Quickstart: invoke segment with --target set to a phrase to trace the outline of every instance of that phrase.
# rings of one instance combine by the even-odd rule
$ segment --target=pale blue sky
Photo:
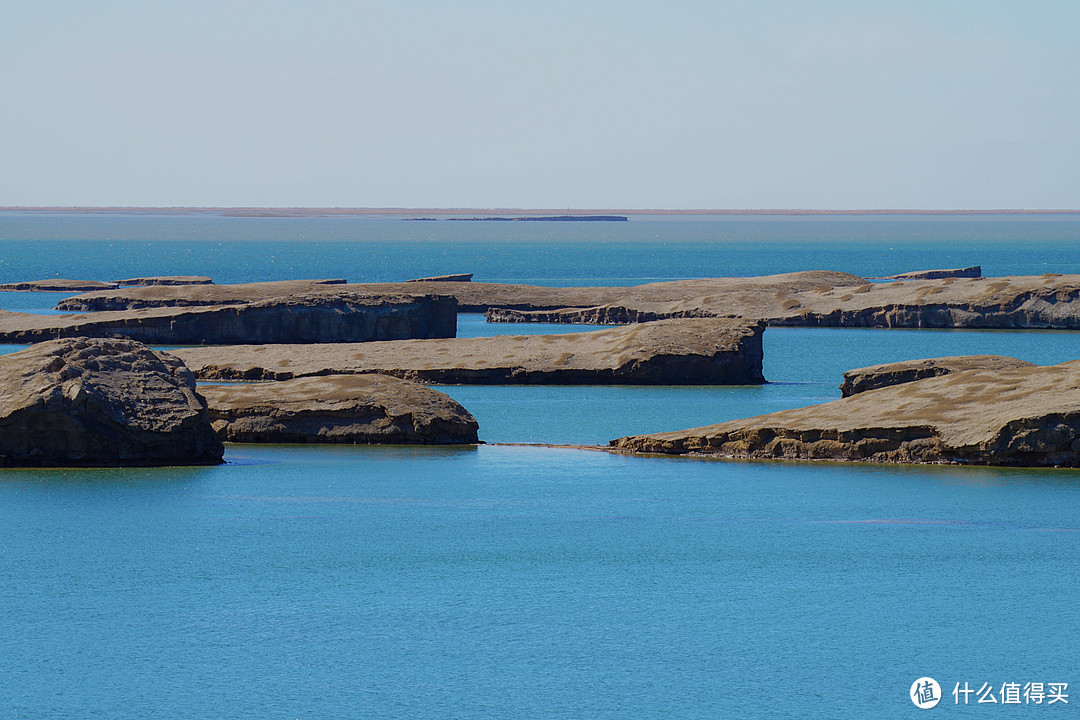
[[[54,2],[44,1],[6,6],[0,30],[0,205],[110,205],[725,208],[1079,208],[1080,200],[1080,2],[1071,1],[801,2],[417,2]]]

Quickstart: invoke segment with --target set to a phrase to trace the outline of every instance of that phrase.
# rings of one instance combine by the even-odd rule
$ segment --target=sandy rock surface
[[[1080,329],[1080,275],[1050,275],[994,278],[947,278],[935,280],[898,280],[887,283],[865,283],[793,290],[783,285],[755,289],[747,287],[725,290],[681,300],[660,302],[645,300],[628,303],[623,299],[604,305],[523,311],[513,307],[488,311],[489,320],[505,322],[581,322],[602,324],[645,321],[673,317],[739,316],[777,326],[914,328],[999,328]]]
[[[301,280],[264,282],[228,285],[211,284],[203,285],[160,285],[127,287],[91,292],[63,300],[57,304],[56,309],[73,312],[108,311],[160,307],[181,307],[237,304],[262,301],[315,291],[331,291],[347,289],[344,279],[311,279]],[[411,286],[404,294],[424,294],[415,286]]]
[[[691,317],[740,317],[776,325],[845,327],[966,328],[1041,328],[1080,329],[1080,275],[1045,274],[1041,276],[981,277],[950,277],[873,283],[851,274],[829,271],[809,271],[748,278],[719,278],[650,283],[638,286],[564,288],[469,282],[433,281],[342,285],[339,289],[359,294],[430,293],[457,298],[460,312],[489,312],[490,320],[505,322],[555,322],[614,324]],[[80,311],[255,302],[302,292],[333,292],[313,280],[237,285],[125,288],[87,293],[58,303],[58,309]]]
[[[376,295],[380,294],[423,293],[454,296],[461,312],[483,312],[490,307],[529,309],[552,309],[610,304],[669,303],[720,293],[735,301],[745,294],[742,302],[754,304],[754,298],[824,288],[857,286],[866,282],[863,278],[845,273],[826,271],[810,271],[752,278],[724,278],[660,282],[628,287],[551,287],[493,283],[426,280],[394,283],[349,284],[339,288],[321,288],[325,291],[342,290]],[[89,293],[62,301],[57,309],[82,311],[123,309],[169,305],[213,304],[257,301],[304,291],[316,291],[321,289],[310,281],[289,281],[285,282],[203,286],[180,288],[159,287],[127,288]]]
[[[445,394],[416,383],[383,375],[366,374],[307,377],[290,380],[228,385],[200,385],[199,391],[206,398],[214,428],[222,440],[235,442],[392,444],[469,444],[477,442],[477,422],[461,405]]]
[[[989,355],[977,355],[973,356],[957,356],[906,361],[882,364],[846,371],[843,375],[844,380],[840,388],[842,397],[847,397],[864,391],[972,369],[999,370],[1028,367],[1035,367],[1033,363],[1005,356]]]
[[[79,292],[94,291],[104,289],[111,289],[116,287],[116,283],[99,281],[74,280],[64,279],[49,279],[43,280],[0,284],[0,291],[35,292]]]
[[[1007,369],[974,369],[867,391],[829,403],[680,431],[620,438],[611,442],[612,449],[631,452],[681,454],[689,453],[744,458],[847,460],[899,463],[946,463],[1080,467],[1080,360],[1052,366],[1036,366]]]
[[[117,281],[116,284],[122,286],[173,286],[204,285],[212,283],[212,279],[207,276],[152,276],[146,277],[131,278]]]
[[[305,376],[357,373],[381,373],[424,382],[452,384],[750,384],[763,382],[761,334],[763,329],[759,324],[727,319],[669,320],[584,333],[433,340],[410,340],[356,344],[270,345],[188,348],[175,351],[201,379],[286,379]]]

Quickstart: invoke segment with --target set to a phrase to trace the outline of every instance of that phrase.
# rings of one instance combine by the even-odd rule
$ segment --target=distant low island
[[[436,217],[406,218],[406,220],[429,221],[443,220],[456,221],[532,221],[595,222],[627,222],[629,217],[618,215],[558,215],[556,216],[516,216],[456,217],[434,218]]]
[[[347,208],[285,207],[192,207],[74,206],[2,206],[0,212],[32,213],[71,213],[151,215],[157,214],[206,215],[229,217],[336,217],[347,216],[420,219],[445,218],[487,220],[518,220],[567,219],[595,220],[609,216],[911,216],[967,216],[978,215],[1001,216],[1028,215],[1080,215],[1080,209],[938,209],[699,209],[640,209],[606,208],[577,209],[573,215],[564,209],[516,208],[431,208],[375,207]]]

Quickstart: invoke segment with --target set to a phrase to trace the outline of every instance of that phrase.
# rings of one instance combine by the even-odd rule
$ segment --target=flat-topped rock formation
[[[1080,276],[1050,274],[1041,276],[927,280],[911,280],[830,287],[826,285],[810,290],[763,292],[727,292],[677,301],[624,303],[546,310],[499,309],[488,311],[488,320],[507,322],[582,322],[604,324],[675,317],[739,316],[777,326],[917,328],[999,328],[1080,329]]]
[[[419,384],[384,375],[356,374],[297,378],[292,380],[227,385],[201,385],[198,390],[206,399],[214,429],[223,441],[251,443],[448,444],[476,444],[478,424],[468,411],[447,395]]]
[[[356,373],[380,373],[423,382],[450,384],[637,384],[650,385],[729,384],[762,384],[762,325],[729,319],[671,320],[574,334],[512,336],[297,346],[257,345],[226,347],[186,348],[175,351],[202,380],[255,380]]]
[[[116,283],[108,282],[61,279],[49,279],[45,280],[0,284],[0,291],[35,292],[84,292],[116,288]]]
[[[410,283],[421,282],[471,282],[473,274],[469,273],[465,274],[450,274],[416,279],[405,281]]]
[[[865,279],[845,273],[826,271],[811,271],[753,278],[724,278],[660,282],[628,287],[552,287],[491,283],[422,280],[413,282],[350,284],[338,289],[365,294],[408,294],[421,293],[453,296],[458,300],[459,312],[483,312],[492,307],[530,310],[617,304],[667,303],[717,295],[748,309],[760,305],[760,298],[770,298],[778,293],[783,296],[800,291],[839,287],[854,287],[866,283]],[[57,309],[84,311],[127,309],[139,307],[171,306],[248,302],[282,296],[301,291],[318,291],[318,287],[304,286],[304,281],[290,281],[233,285],[215,285],[181,288],[158,287],[130,288],[89,293],[61,301]],[[741,314],[734,309],[729,315]]]
[[[212,284],[212,278],[205,276],[153,276],[134,278],[116,281],[115,285],[124,286],[179,286]]]
[[[431,293],[456,297],[459,312],[487,312],[492,321],[610,324],[690,317],[737,317],[779,326],[947,328],[1080,328],[1080,275],[1053,274],[996,278],[952,278],[871,283],[861,277],[839,272],[813,271],[752,278],[723,278],[650,283],[638,286],[563,288],[471,282],[436,282],[348,284],[339,289],[361,294]],[[92,292],[60,302],[59,310],[111,310],[141,307],[199,305],[250,302],[302,292],[330,292],[335,290],[297,281],[286,283],[127,288]]]
[[[870,284],[849,293],[840,289],[814,293],[799,293],[786,303],[785,313],[766,320],[769,324],[782,325],[848,327],[975,328],[1007,328],[1080,329],[1080,275],[1041,275],[994,278],[949,278],[938,280],[910,280]]]
[[[0,464],[7,467],[198,465],[221,463],[224,448],[212,429],[204,401],[196,394],[194,378],[178,359],[131,341],[77,338],[51,341],[0,357]]]
[[[1032,363],[1005,356],[989,355],[976,355],[972,356],[957,356],[896,362],[876,365],[847,371],[843,374],[844,381],[840,387],[842,397],[847,397],[865,391],[968,370],[979,369],[991,371],[1036,366]]]
[[[127,287],[87,293],[60,301],[56,306],[57,310],[76,312],[111,311],[160,307],[183,307],[238,304],[262,301],[319,291],[329,292],[350,291],[350,287],[342,279],[313,279],[251,283],[232,285],[207,284],[203,285],[160,285]],[[429,294],[423,288],[413,285],[396,294]],[[387,293],[360,293],[375,295]]]
[[[982,277],[981,266],[972,266],[967,268],[943,269],[908,272],[876,279],[903,280],[930,279],[959,278],[977,278]]]
[[[868,391],[830,403],[687,430],[621,438],[610,442],[613,450],[639,453],[696,454],[738,458],[841,460],[899,463],[946,463],[1080,467],[1080,360],[1059,365],[969,370]]]
[[[629,308],[622,305],[604,305],[586,308],[566,308],[554,310],[521,310],[505,308],[489,308],[484,314],[488,323],[547,323],[570,324],[616,325],[656,321],[664,319],[718,317],[738,317],[733,315],[718,315],[708,310],[700,308],[689,308],[673,310]]]
[[[59,337],[123,337],[146,343],[168,345],[265,343],[359,342],[413,338],[443,338],[456,336],[456,302],[451,298],[436,296],[361,296],[339,293],[300,293],[259,302],[212,306],[164,307],[67,315],[43,315],[0,311],[0,343],[31,343]]]

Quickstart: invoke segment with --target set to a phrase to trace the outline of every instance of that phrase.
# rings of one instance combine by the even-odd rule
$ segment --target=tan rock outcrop
[[[902,463],[945,463],[1080,467],[1080,360],[1053,366],[1020,367],[1011,369],[974,369],[868,391],[829,403],[686,430],[620,438],[609,443],[614,450],[640,453],[697,454],[741,458],[839,460]]]
[[[843,375],[844,380],[840,388],[842,397],[847,397],[864,391],[972,369],[997,370],[1025,367],[1034,367],[1033,363],[1005,356],[987,355],[957,356],[886,363],[847,371]]]
[[[257,343],[359,342],[393,339],[454,337],[456,333],[456,302],[451,298],[436,296],[370,296],[339,293],[299,293],[258,302],[212,306],[164,307],[67,315],[44,315],[0,311],[0,343],[31,343],[59,337],[124,337],[146,343],[169,345]]]
[[[764,382],[761,371],[762,355],[762,325],[727,319],[669,320],[584,333],[433,340],[410,340],[356,344],[320,344],[300,346],[262,345],[179,349],[175,351],[201,379],[275,379],[334,374],[379,373],[431,383],[458,384],[749,384]]]
[[[151,276],[145,277],[131,278],[117,281],[115,284],[121,286],[179,286],[212,284],[212,278],[205,276]]]
[[[73,312],[111,311],[163,307],[187,307],[251,303],[318,291],[334,292],[355,290],[355,286],[348,286],[341,279],[313,279],[222,285],[215,284],[176,286],[165,285],[137,286],[90,292],[60,301],[56,306],[57,310]],[[396,294],[427,294],[425,290],[414,285]],[[378,295],[387,293],[360,293]]]
[[[779,285],[776,290],[748,287],[675,301],[620,301],[609,306],[574,305],[552,311],[522,312],[520,307],[489,312],[491,321],[518,322],[620,322],[620,318],[645,320],[672,317],[736,316],[763,321],[772,326],[919,328],[1009,328],[1080,329],[1080,275],[1046,275],[1042,276],[896,281],[889,283],[872,283],[794,290]]]
[[[930,279],[959,278],[977,278],[982,276],[981,266],[972,266],[967,268],[945,269],[906,272],[890,276],[882,279],[899,280]]]
[[[485,312],[493,308],[500,309],[489,316],[492,321],[620,323],[684,317],[739,317],[778,326],[947,328],[1080,328],[1080,275],[1019,276],[996,278],[955,278],[870,283],[863,278],[840,272],[813,271],[752,278],[722,278],[651,283],[637,286],[562,288],[470,282],[437,282],[349,284],[340,289],[360,294],[433,293],[457,298],[460,312]],[[131,308],[249,302],[301,292],[328,292],[334,289],[291,283],[257,283],[249,285],[127,288],[89,293],[62,301],[57,307],[66,310],[110,310]]]
[[[116,288],[116,283],[96,281],[86,281],[62,279],[50,279],[45,280],[0,284],[0,291],[33,292],[84,292]]]
[[[290,380],[228,385],[201,385],[199,391],[206,399],[214,429],[222,440],[231,442],[389,444],[477,444],[477,423],[471,414],[449,396],[416,383],[383,375],[366,374],[307,377]]]
[[[194,377],[177,358],[132,341],[75,338],[45,342],[15,353],[0,356],[0,464],[6,466],[127,466],[216,464],[222,461],[223,447],[211,427],[204,400],[196,394]]]
[[[552,323],[575,324],[615,325],[658,321],[663,319],[686,318],[719,317],[709,311],[691,308],[672,311],[635,309],[619,305],[603,305],[589,308],[565,308],[554,310],[519,310],[504,308],[489,308],[485,313],[486,322],[497,323]]]
[[[471,282],[473,274],[469,273],[461,273],[459,274],[451,274],[436,276],[415,279],[406,281],[407,282]]]
[[[826,271],[810,271],[752,278],[722,278],[660,282],[628,287],[550,287],[508,284],[422,280],[417,282],[352,284],[339,288],[323,288],[324,291],[342,290],[362,294],[414,294],[423,293],[453,296],[458,300],[460,312],[485,312],[489,307],[551,310],[569,307],[589,307],[605,304],[622,304],[635,307],[642,303],[667,303],[718,295],[716,302],[727,301],[749,310],[778,294],[785,296],[799,291],[839,287],[856,287],[866,282],[863,278],[845,273]],[[57,309],[77,311],[113,310],[146,307],[250,302],[305,291],[319,291],[319,287],[300,281],[290,281],[234,285],[215,285],[180,288],[158,287],[130,288],[89,293],[61,301]],[[731,314],[746,314],[732,310]]]

